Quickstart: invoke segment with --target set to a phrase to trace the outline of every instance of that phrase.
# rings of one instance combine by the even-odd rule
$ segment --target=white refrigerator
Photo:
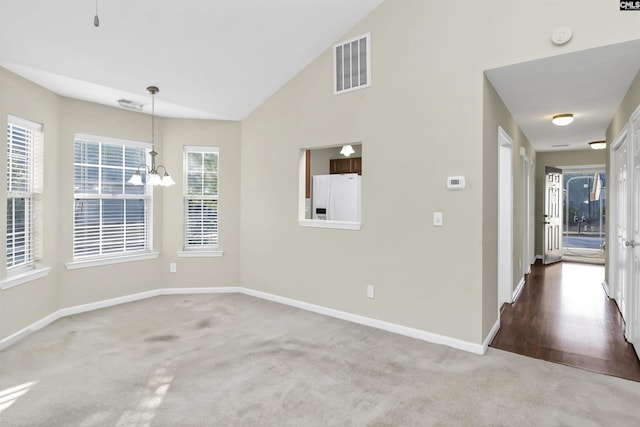
[[[313,176],[312,199],[312,219],[338,221],[348,221],[357,222],[361,221],[361,176],[355,173],[350,174],[341,174],[319,175]]]

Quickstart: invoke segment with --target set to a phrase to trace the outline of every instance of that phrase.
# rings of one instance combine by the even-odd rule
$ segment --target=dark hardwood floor
[[[640,382],[640,363],[632,345],[625,341],[623,332],[624,324],[615,301],[607,298],[602,285],[604,277],[604,266],[562,262],[546,266],[534,265],[519,296],[515,302],[504,307],[501,316],[501,326],[490,346],[499,349],[553,362],[559,363]]]

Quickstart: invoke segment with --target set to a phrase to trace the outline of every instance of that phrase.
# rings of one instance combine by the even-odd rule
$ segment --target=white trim
[[[535,260],[539,260],[542,261],[544,259],[542,255],[536,255],[535,258]]]
[[[477,354],[485,354],[488,344],[499,327],[499,319],[483,344],[477,344],[462,340],[380,320],[296,300],[242,287],[193,287],[191,288],[164,288],[143,292],[61,309],[41,319],[13,334],[0,340],[0,350],[4,349],[34,332],[63,317],[162,295],[199,294],[228,293],[239,293],[305,310],[402,335],[432,343],[444,345],[461,350]]]
[[[68,270],[93,267],[128,262],[152,259],[158,258],[160,252],[149,252],[149,253],[126,255],[86,259],[77,260],[66,263],[65,266]]]
[[[562,261],[574,262],[579,263],[599,265],[604,265],[606,260],[602,259],[598,259],[578,256],[570,255],[563,255],[561,258]]]
[[[191,152],[210,153],[219,153],[219,147],[215,146],[204,146],[188,145],[184,145],[183,148],[183,153]]]
[[[141,148],[148,149],[152,149],[152,143],[150,142],[134,140],[123,138],[117,138],[95,135],[80,133],[74,133],[74,140],[79,139],[83,141],[96,142],[115,145],[121,145],[119,146],[128,145],[135,146]]]
[[[10,276],[0,282],[0,290],[5,290],[21,284],[35,280],[40,278],[45,277],[50,273],[51,267],[45,267],[43,268],[35,269],[22,273]]]
[[[361,222],[341,221],[322,220],[302,219],[298,219],[298,225],[302,227],[320,228],[342,229],[347,230],[360,230],[361,226]]]
[[[525,282],[525,278],[523,277],[522,277],[519,282],[516,288],[513,292],[512,299],[512,301],[516,301],[518,297],[524,286]]]
[[[605,280],[601,283],[607,297],[610,298],[610,292],[608,284],[606,280]]]
[[[387,331],[432,343],[444,345],[469,352],[479,354],[484,354],[483,345],[473,343],[409,327],[388,322],[359,315],[300,301],[267,293],[246,288],[242,288],[242,293],[259,298],[283,304],[324,315]]]
[[[190,258],[211,257],[222,257],[225,251],[217,250],[188,250],[186,251],[176,251],[176,256],[180,258]]]
[[[489,345],[492,341],[499,330],[501,325],[500,324],[500,319],[498,318],[494,324],[487,337],[484,341],[482,345],[483,352],[481,354],[485,354],[487,350]]]

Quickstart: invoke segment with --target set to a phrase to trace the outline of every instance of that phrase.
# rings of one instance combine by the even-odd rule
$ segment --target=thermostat
[[[463,176],[451,176],[447,178],[447,185],[448,189],[453,190],[461,190],[465,188],[465,177]]]

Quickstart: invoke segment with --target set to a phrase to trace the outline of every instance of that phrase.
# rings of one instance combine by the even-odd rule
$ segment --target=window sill
[[[0,281],[0,290],[5,290],[18,285],[47,276],[52,268],[50,267],[45,267],[43,268],[35,269],[8,277],[4,280]]]
[[[176,253],[177,257],[182,258],[218,257],[222,257],[225,251],[217,250],[187,250],[185,251],[177,251]]]
[[[350,230],[360,230],[361,226],[361,222],[341,221],[319,220],[313,220],[305,219],[303,220],[298,220],[298,224],[302,227],[321,228],[339,229]]]
[[[129,255],[125,255],[110,257],[106,257],[86,259],[66,263],[65,265],[68,270],[93,267],[128,262],[152,259],[158,258],[160,252],[148,252],[148,253]]]

